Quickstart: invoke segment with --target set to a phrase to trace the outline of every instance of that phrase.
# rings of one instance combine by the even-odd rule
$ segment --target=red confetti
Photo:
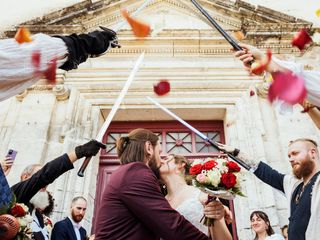
[[[260,75],[265,71],[268,66],[270,62],[272,57],[272,53],[270,49],[268,49],[266,54],[267,56],[267,57],[266,61],[262,62],[260,62],[256,61],[252,63],[251,68],[251,73],[255,74],[256,75]]]
[[[268,96],[269,100],[272,102],[277,98],[282,100],[288,103],[293,105],[297,103],[303,102],[306,96],[307,92],[305,87],[304,80],[300,77],[288,71],[289,72],[276,72],[272,74],[274,80],[273,81],[269,89]]]
[[[251,90],[250,93],[250,97],[254,96],[255,95],[255,91],[253,90]]]
[[[47,64],[48,68],[47,69],[44,73],[45,78],[47,79],[50,84],[55,84],[56,80],[56,73],[57,63],[57,59],[55,58],[53,59]]]
[[[16,41],[20,44],[27,42],[31,42],[32,40],[30,36],[31,35],[28,29],[23,27],[21,27],[21,29],[20,27],[14,37]]]
[[[32,58],[31,56],[32,60],[32,64],[36,69],[37,72],[40,67],[40,63],[41,55],[39,51],[36,51],[32,53]]]
[[[121,9],[121,12],[123,16],[127,21],[130,25],[135,36],[138,37],[144,37],[148,36],[151,30],[151,29],[150,25],[149,25],[134,18],[130,17],[130,16],[127,10],[123,9]]]
[[[157,95],[161,96],[167,94],[170,90],[170,83],[166,80],[161,80],[155,85],[154,86],[154,91]]]
[[[306,45],[312,41],[312,40],[307,31],[305,30],[307,29],[302,29],[298,32],[297,32],[291,42],[292,46],[294,46],[298,47],[301,52],[305,47],[305,45]]]

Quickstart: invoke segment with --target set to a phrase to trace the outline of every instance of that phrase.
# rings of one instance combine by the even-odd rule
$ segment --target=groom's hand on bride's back
[[[224,206],[221,202],[217,201],[212,201],[208,203],[207,203],[204,208],[204,215],[209,218],[220,220],[221,219],[225,216],[225,210]]]

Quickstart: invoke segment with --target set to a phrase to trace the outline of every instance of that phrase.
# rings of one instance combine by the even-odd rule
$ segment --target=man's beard
[[[313,172],[315,164],[312,160],[308,157],[309,158],[301,162],[298,168],[293,168],[293,174],[299,179],[307,177]]]
[[[31,198],[30,203],[33,204],[34,207],[39,210],[44,210],[50,203],[49,204],[48,193],[45,191],[39,191],[38,193]]]
[[[84,216],[85,215],[79,215],[81,214],[77,215],[74,213],[74,209],[73,211],[72,209],[71,214],[72,218],[74,222],[78,223],[81,222]]]
[[[157,178],[158,179],[160,179],[160,169],[161,165],[159,166],[158,167],[157,162],[154,155],[153,155],[149,161],[148,166],[149,164],[150,169],[153,171]]]

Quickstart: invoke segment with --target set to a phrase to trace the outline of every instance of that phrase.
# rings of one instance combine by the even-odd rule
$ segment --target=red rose
[[[232,161],[228,161],[226,165],[228,167],[229,171],[228,171],[229,173],[234,172],[239,172],[241,169],[237,163]]]
[[[18,204],[16,204],[11,208],[10,213],[15,217],[24,217],[26,214],[25,209],[24,211],[23,207]]]
[[[196,175],[200,173],[201,173],[202,169],[202,165],[201,164],[197,164],[193,166],[192,166],[189,171],[189,174],[192,175]]]
[[[206,170],[210,170],[216,166],[217,164],[217,162],[213,160],[208,160],[210,161],[205,162],[203,168]]]
[[[222,184],[228,189],[232,188],[236,185],[237,181],[236,176],[232,173],[226,173],[222,175],[221,180]]]
[[[52,227],[53,225],[51,220],[47,217],[45,217],[44,221],[45,225],[47,225]]]

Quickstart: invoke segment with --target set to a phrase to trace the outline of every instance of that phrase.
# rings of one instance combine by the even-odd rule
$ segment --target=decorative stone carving
[[[66,88],[64,85],[60,84],[59,85],[55,85],[53,89],[52,89],[56,97],[56,98],[58,101],[62,101],[68,99],[70,95],[70,89]]]
[[[28,90],[26,90],[21,93],[17,95],[16,94],[16,99],[20,102],[22,102],[24,98],[28,93]]]
[[[53,89],[53,85],[41,84],[38,84],[34,85],[28,88],[28,91],[51,91]]]

